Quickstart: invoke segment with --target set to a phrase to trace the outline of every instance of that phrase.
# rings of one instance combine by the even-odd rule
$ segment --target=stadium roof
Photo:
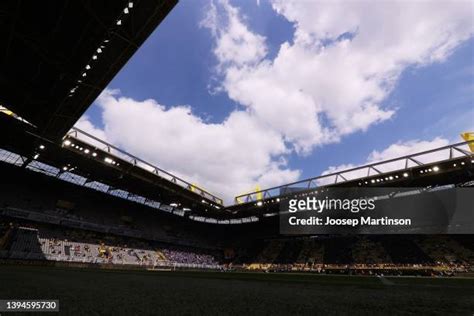
[[[236,204],[224,206],[219,198],[177,177],[86,133],[74,128],[64,138],[62,142],[54,142],[41,137],[24,128],[24,123],[0,114],[0,126],[9,126],[8,130],[12,131],[18,128],[18,131],[0,138],[0,160],[31,170],[39,172],[71,182],[154,207],[159,204],[166,204],[165,210],[184,216],[183,212],[193,220],[219,223],[233,220],[237,223],[252,222],[261,217],[273,216],[278,214],[280,202],[286,199],[305,196],[327,187],[431,187],[442,185],[458,185],[471,181],[474,168],[474,154],[467,149],[468,142],[458,143],[410,155],[346,170],[240,196],[236,198]]]
[[[163,202],[182,201],[184,206],[190,207],[198,203],[205,207],[221,205],[220,199],[197,187],[156,167],[148,165],[138,158],[127,154],[109,144],[102,143],[100,148],[89,146],[102,160],[83,159],[81,151],[74,152],[74,148],[63,148],[63,138],[107,85],[176,4],[178,0],[113,0],[95,1],[91,0],[77,1],[12,1],[0,2],[0,32],[5,44],[0,54],[0,125],[3,131],[0,143],[2,148],[25,157],[21,167],[30,167],[38,164],[47,169],[56,168],[62,172],[65,167],[73,177],[71,172],[90,181],[99,180],[108,186],[108,190],[126,190],[131,193],[143,192]],[[122,157],[113,156],[117,164],[112,166],[107,162],[112,160],[110,150]],[[39,158],[38,145],[44,149]],[[77,147],[81,140],[75,140]],[[103,146],[110,152],[104,152]],[[104,163],[110,167],[104,169]]]
[[[74,124],[146,39],[177,3],[177,0],[125,0],[42,1],[31,1],[9,0],[0,2],[0,36],[2,40],[2,46],[0,50],[0,104],[12,111],[36,127],[36,133],[51,139],[60,139]]]
[[[341,171],[336,173],[247,194],[237,197],[235,205],[224,206],[221,199],[169,173],[92,136],[75,129],[70,133],[72,126],[174,6],[178,0],[109,0],[99,1],[86,0],[82,1],[28,1],[0,1],[0,32],[5,44],[0,51],[0,124],[3,132],[0,136],[0,160],[86,186],[98,185],[105,192],[151,205],[166,203],[173,209],[186,209],[187,214],[205,220],[210,218],[221,219],[262,216],[277,211],[279,200],[302,194],[321,186],[380,186],[429,185],[460,182],[472,178],[474,162],[472,153],[464,149],[467,143],[456,144],[392,160]],[[448,156],[433,162],[419,162],[423,155],[443,152]],[[383,169],[388,164],[401,162],[405,164],[394,169]],[[12,154],[18,156],[14,162],[9,161]],[[432,172],[435,162],[440,171]]]

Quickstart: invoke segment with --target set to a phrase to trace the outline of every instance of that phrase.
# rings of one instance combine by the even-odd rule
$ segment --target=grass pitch
[[[44,267],[34,266],[9,266],[1,265],[0,270],[0,299],[60,299],[60,314],[71,315],[246,315],[260,314],[269,315],[278,315],[385,314],[399,314],[418,315],[422,314],[459,315],[474,315],[474,279],[464,278],[435,278],[389,277],[382,279],[374,277],[340,276],[301,274],[230,273],[218,272],[167,272],[100,270]]]

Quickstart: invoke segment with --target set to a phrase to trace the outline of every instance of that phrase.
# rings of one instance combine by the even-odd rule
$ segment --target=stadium
[[[176,5],[176,0],[141,0],[136,1],[67,1],[63,3],[32,1],[6,1],[0,5],[2,14],[0,31],[4,41],[0,82],[0,300],[54,299],[59,301],[60,314],[101,315],[124,314],[349,314],[473,314],[474,295],[474,222],[452,216],[447,226],[433,228],[428,233],[414,228],[403,233],[325,233],[281,234],[280,208],[291,199],[304,198],[325,190],[357,188],[399,190],[418,187],[417,193],[399,198],[409,200],[434,191],[474,190],[474,138],[467,132],[462,142],[330,173],[237,196],[232,203],[133,154],[74,126],[79,119]],[[472,221],[472,204],[468,208]]]

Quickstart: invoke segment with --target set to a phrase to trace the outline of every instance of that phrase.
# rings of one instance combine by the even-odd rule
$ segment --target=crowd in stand
[[[148,240],[137,239],[51,225],[27,222],[11,224],[2,221],[0,227],[0,240],[4,240],[0,255],[12,258],[39,259],[96,263],[129,264],[151,266],[181,265],[192,267],[207,267],[241,269],[264,271],[303,271],[325,273],[390,274],[404,274],[414,272],[430,275],[436,274],[448,275],[458,272],[474,271],[474,250],[468,241],[464,243],[470,237],[436,236],[323,236],[315,238],[307,238],[271,239],[235,247],[230,258],[224,259],[223,251],[203,249],[166,244]],[[9,240],[4,236],[10,236]]]
[[[206,250],[193,249],[160,243],[153,241],[140,240],[111,235],[106,235],[89,231],[81,230],[66,229],[58,226],[42,225],[35,223],[11,225],[13,233],[8,246],[3,250],[3,255],[11,258],[40,259],[96,263],[134,264],[151,266],[184,264],[189,266],[198,265],[205,267],[217,266],[216,254]]]
[[[252,258],[248,257],[249,250],[247,249],[237,256],[245,256],[244,260],[238,258],[233,262],[241,262],[246,269],[253,270],[276,271],[306,271],[326,273],[389,274],[412,274],[416,271],[428,275],[450,275],[457,272],[474,272],[474,250],[458,242],[450,236],[353,236],[349,237],[333,236],[326,236],[318,238],[278,239],[267,240],[253,252],[258,254]],[[466,240],[459,236],[460,240]]]

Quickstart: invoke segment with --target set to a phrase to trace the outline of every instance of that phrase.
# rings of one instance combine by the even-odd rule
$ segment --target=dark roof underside
[[[0,35],[2,43],[0,47],[0,105],[5,106],[37,127],[37,133],[51,139],[59,139],[67,132],[176,4],[177,0],[129,0],[33,1],[7,0],[0,2]]]

